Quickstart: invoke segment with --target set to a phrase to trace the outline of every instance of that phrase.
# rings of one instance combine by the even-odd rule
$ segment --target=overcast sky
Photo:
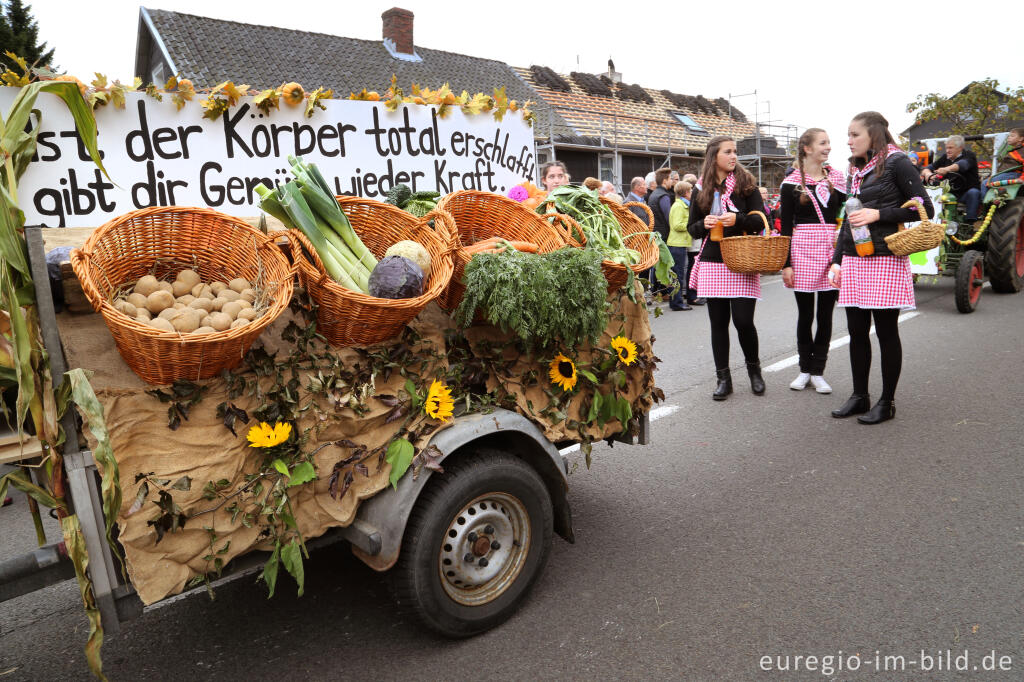
[[[1024,53],[1020,44],[1021,4],[1002,0],[979,2],[834,2],[688,2],[536,2],[502,3],[399,0],[400,6],[415,12],[414,40],[417,45],[503,61],[513,66],[546,65],[563,74],[573,70],[604,73],[610,56],[627,83],[712,98],[752,93],[732,100],[750,118],[771,119],[805,128],[815,126],[828,129],[833,145],[832,162],[845,168],[847,124],[854,113],[874,108],[888,117],[895,136],[912,122],[905,105],[924,92],[954,93],[972,80],[995,76],[1003,85],[1024,86]],[[140,4],[123,0],[84,1],[36,0],[30,4],[40,27],[40,38],[55,48],[55,63],[86,81],[97,71],[129,83],[132,77]],[[397,3],[365,0],[359,2],[155,0],[146,7],[363,39],[381,39],[381,13]],[[999,36],[1000,23],[1017,27]],[[615,9],[632,5],[629,16]]]

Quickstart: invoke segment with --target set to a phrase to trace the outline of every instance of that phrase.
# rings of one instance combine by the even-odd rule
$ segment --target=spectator
[[[678,288],[671,298],[669,309],[680,311],[692,310],[686,299],[688,264],[688,248],[693,244],[693,239],[687,228],[689,220],[689,206],[692,187],[689,182],[681,181],[676,183],[673,189],[676,198],[671,208],[669,219],[670,229],[667,245],[674,261],[673,270],[678,278]]]
[[[644,178],[638,176],[632,179],[630,185],[630,190],[625,199],[625,203],[637,203],[644,204],[646,195],[646,182]],[[645,225],[648,224],[649,217],[646,211],[640,206],[628,206],[627,208],[639,218]]]
[[[771,199],[768,189],[765,187],[758,187],[759,191],[761,195],[765,210],[765,215],[769,220],[769,224],[774,226],[775,220],[778,216],[778,212]]]
[[[543,165],[541,169],[541,181],[543,186],[546,191],[551,191],[557,187],[569,184],[570,180],[570,176],[564,163],[556,160]]]
[[[988,183],[1011,180],[1024,177],[1024,127],[1020,128],[1015,128],[1010,131],[1005,143],[1000,149],[997,156],[997,163],[993,170],[993,175],[988,179]]]
[[[691,186],[695,187],[697,182],[697,175],[690,173],[688,173],[683,176],[682,180],[691,184]]]
[[[658,185],[655,172],[653,172],[647,174],[645,178],[646,188],[646,192],[644,198],[645,204]]]
[[[679,180],[678,172],[664,166],[656,171],[655,176],[656,188],[647,199],[647,203],[653,215],[654,221],[653,229],[660,235],[663,241],[667,241],[669,230],[669,216],[673,201],[673,187]],[[667,291],[666,283],[661,282],[655,283],[654,268],[650,268],[649,277],[653,293],[663,293]]]
[[[953,135],[946,140],[945,153],[934,162],[924,167],[920,173],[921,179],[926,182],[934,175],[946,175],[956,172],[965,182],[957,187],[950,187],[951,192],[956,196],[958,201],[965,204],[966,222],[973,223],[978,219],[978,211],[981,199],[980,180],[976,155],[972,151],[964,149],[964,138],[959,135]]]
[[[593,177],[589,176],[583,180],[582,185],[588,189],[598,191],[601,187],[601,181]]]

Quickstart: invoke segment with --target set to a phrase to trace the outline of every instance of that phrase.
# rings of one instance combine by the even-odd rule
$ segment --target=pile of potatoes
[[[253,307],[259,294],[250,282],[243,278],[234,278],[230,282],[216,281],[204,283],[197,272],[186,269],[179,272],[174,283],[158,280],[154,275],[146,275],[139,279],[130,293],[123,294],[113,301],[114,307],[121,313],[159,330],[184,334],[203,334],[229,330],[248,325],[263,313]]]

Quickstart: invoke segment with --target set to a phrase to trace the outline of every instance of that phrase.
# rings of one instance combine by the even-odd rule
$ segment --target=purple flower
[[[507,196],[512,199],[518,202],[525,201],[529,196],[528,191],[524,187],[516,185],[512,187],[509,191]]]

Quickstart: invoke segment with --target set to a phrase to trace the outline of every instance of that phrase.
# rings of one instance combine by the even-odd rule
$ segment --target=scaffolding
[[[795,160],[794,152],[800,132],[797,126],[771,117],[771,100],[760,101],[757,89],[750,93],[734,94],[730,93],[728,99],[731,120],[733,98],[754,97],[754,132],[749,154],[745,149],[741,150],[737,160],[757,177],[758,184],[771,188],[778,187]]]

